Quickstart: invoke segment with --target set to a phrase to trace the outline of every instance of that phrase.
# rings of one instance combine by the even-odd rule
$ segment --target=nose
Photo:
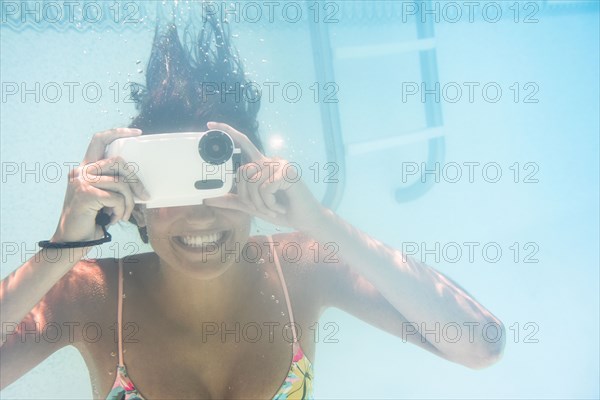
[[[191,225],[197,225],[203,227],[208,227],[212,225],[216,221],[217,217],[214,207],[207,206],[203,205],[194,205],[192,206],[181,207],[184,213],[184,217],[187,223]]]

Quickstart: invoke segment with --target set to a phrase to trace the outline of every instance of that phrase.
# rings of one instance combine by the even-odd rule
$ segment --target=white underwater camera
[[[235,147],[233,140],[227,133],[219,130],[211,130],[204,132],[164,133],[117,139],[108,146],[105,153],[106,158],[121,156],[127,164],[128,170],[137,175],[150,195],[149,201],[134,197],[135,203],[144,204],[149,208],[180,206],[202,204],[204,199],[221,196],[230,192],[233,187],[237,170],[241,161],[241,150]],[[123,175],[127,178],[127,172],[122,172]]]

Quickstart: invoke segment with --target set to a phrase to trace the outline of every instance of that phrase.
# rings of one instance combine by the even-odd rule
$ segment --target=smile
[[[178,236],[173,236],[173,241],[181,248],[183,248],[189,251],[201,252],[208,251],[214,251],[227,241],[231,233],[230,231],[217,231],[213,232],[210,232],[198,234],[189,234]]]

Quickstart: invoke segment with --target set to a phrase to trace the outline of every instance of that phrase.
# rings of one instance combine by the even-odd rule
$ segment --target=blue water
[[[333,344],[320,339],[317,349],[315,394],[319,398],[599,398],[599,162],[599,9],[588,2],[518,2],[519,22],[504,3],[505,17],[494,23],[479,16],[453,23],[443,19],[434,24],[435,67],[440,85],[448,91],[438,104],[444,119],[436,134],[446,143],[439,165],[459,165],[464,176],[454,184],[451,169],[415,201],[396,202],[396,190],[408,187],[419,175],[402,176],[409,166],[421,167],[428,157],[427,137],[420,134],[428,124],[420,94],[402,99],[403,84],[421,81],[418,52],[391,53],[385,49],[416,40],[415,18],[402,19],[390,2],[346,2],[337,14],[339,21],[328,25],[333,58],[331,66],[338,89],[339,132],[344,142],[345,187],[336,212],[367,233],[399,249],[416,244],[427,261],[455,280],[504,322],[508,335],[504,359],[486,370],[475,371],[447,362],[337,310],[327,310],[320,323],[335,322],[339,327]],[[97,103],[86,101],[78,90],[70,103],[65,92],[58,102],[13,96],[2,99],[1,152],[3,165],[79,161],[93,132],[126,124],[135,111],[132,104],[123,102],[126,80],[142,81],[153,33],[153,19],[130,28],[100,23],[76,27],[39,24],[38,29],[7,22],[0,29],[3,96],[8,82],[25,82],[28,88],[53,82],[97,83],[105,90]],[[231,23],[236,43],[250,73],[257,82],[296,82],[305,92],[295,104],[276,91],[273,103],[264,101],[260,117],[262,135],[269,152],[299,162],[305,171],[317,161],[321,167],[329,161],[325,136],[335,134],[323,128],[320,114],[322,102],[315,102],[309,87],[317,80],[308,22],[304,19],[297,23]],[[62,205],[66,176],[55,182],[29,174],[23,179],[3,175],[1,242],[25,243],[31,253],[35,242],[52,234]],[[61,349],[0,394],[3,399],[92,398],[86,366],[74,348]],[[433,248],[436,244],[479,242],[473,262],[464,254],[456,263],[422,253],[423,247]],[[24,262],[21,255],[7,255],[4,250],[0,276],[4,277]],[[497,244],[504,253],[495,263],[484,257],[480,249],[487,243]],[[497,103],[485,98],[480,88],[489,83],[503,91]],[[326,184],[304,176],[318,198],[325,196]],[[482,177],[482,165],[500,166],[502,178],[492,184],[494,168]],[[136,237],[133,229],[114,232],[116,238]],[[478,83],[471,103],[465,81]],[[462,99],[452,102],[456,84],[464,91]],[[466,163],[478,163],[470,183]],[[254,229],[266,231],[272,228],[258,221]],[[537,8],[527,4],[539,6],[528,24],[522,20]],[[103,247],[105,257],[115,254]],[[515,262],[515,241],[520,251]],[[274,138],[284,139],[280,148]]]

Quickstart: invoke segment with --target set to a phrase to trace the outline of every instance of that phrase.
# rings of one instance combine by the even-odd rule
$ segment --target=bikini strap
[[[118,325],[117,329],[118,337],[118,345],[119,367],[124,365],[123,359],[122,338],[122,319],[123,297],[123,270],[122,259],[119,259],[118,262],[119,267],[118,278],[118,306],[117,315]]]
[[[293,340],[294,346],[300,345],[298,341],[296,327],[290,301],[286,283],[283,275],[282,270],[277,253],[274,248],[273,238],[269,235],[267,237],[270,250],[273,255],[274,262],[276,266],[278,275],[281,283],[285,298],[289,316],[290,316],[290,326],[292,330]]]

